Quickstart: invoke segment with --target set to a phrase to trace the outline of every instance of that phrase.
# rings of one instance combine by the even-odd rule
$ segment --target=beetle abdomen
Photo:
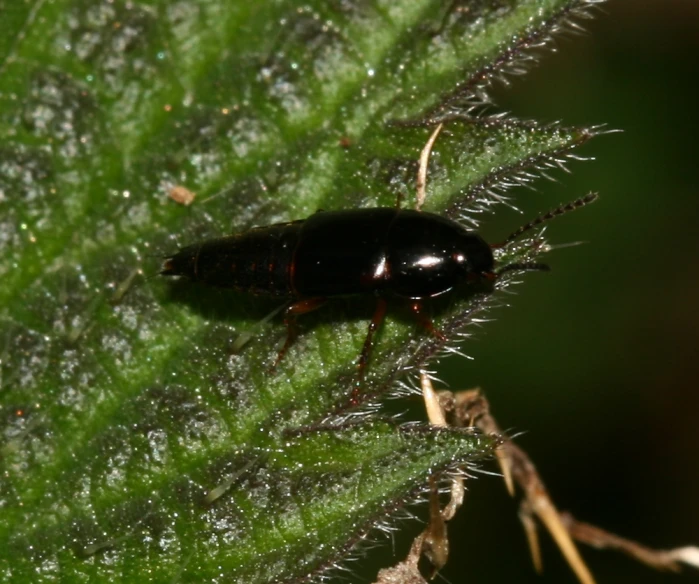
[[[301,229],[304,221],[289,222],[251,229],[241,234],[210,240],[184,248],[174,255],[166,259],[161,274],[166,275],[175,275],[184,276],[193,281],[201,281],[209,285],[240,290],[258,294],[289,297],[294,295],[290,282],[293,253],[297,245]]]

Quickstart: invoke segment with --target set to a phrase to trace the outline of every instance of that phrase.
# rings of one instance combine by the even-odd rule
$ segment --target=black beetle
[[[161,273],[168,276],[182,276],[211,285],[290,300],[284,318],[288,333],[286,342],[279,352],[275,364],[279,363],[296,336],[295,316],[315,310],[331,298],[356,295],[375,295],[377,303],[359,361],[359,376],[361,380],[369,357],[373,334],[384,319],[388,300],[401,300],[407,304],[423,326],[438,337],[443,337],[423,311],[425,300],[450,293],[465,282],[484,279],[493,280],[507,270],[548,270],[545,264],[510,264],[495,270],[494,248],[503,246],[544,221],[593,201],[597,196],[592,194],[552,210],[520,228],[501,244],[489,245],[476,233],[449,219],[429,212],[385,207],[351,210],[317,212],[307,219],[254,228],[239,234],[205,241],[185,247],[165,260]]]

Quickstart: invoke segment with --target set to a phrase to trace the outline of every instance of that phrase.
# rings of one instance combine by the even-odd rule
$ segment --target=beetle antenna
[[[540,263],[512,263],[502,267],[495,273],[496,277],[500,277],[504,273],[510,271],[550,271],[550,267],[546,264]]]
[[[491,247],[502,247],[515,240],[525,233],[544,223],[549,221],[557,217],[585,206],[597,200],[599,194],[595,193],[590,193],[587,195],[562,205],[539,216],[510,234],[506,240],[501,244],[497,244]]]

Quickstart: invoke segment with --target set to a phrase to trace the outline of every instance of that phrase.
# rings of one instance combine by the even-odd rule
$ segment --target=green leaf
[[[158,278],[160,258],[200,239],[307,216],[317,210],[395,205],[397,197],[412,205],[419,154],[437,123],[445,123],[428,164],[427,209],[469,221],[504,198],[506,188],[528,180],[533,171],[557,164],[595,133],[591,129],[541,125],[488,115],[480,106],[488,83],[518,66],[572,15],[593,1],[424,2],[241,2],[41,0],[0,9],[0,394],[2,441],[0,445],[0,578],[20,582],[95,581],[170,581],[297,582],[319,578],[372,529],[415,498],[433,473],[447,472],[492,453],[493,441],[471,433],[383,422],[375,414],[376,401],[405,385],[405,376],[445,349],[440,340],[426,337],[396,310],[378,335],[365,382],[357,389],[356,361],[364,341],[371,307],[341,301],[302,319],[303,333],[274,373],[269,372],[284,332],[278,320],[267,322],[240,354],[231,354],[232,343],[278,305],[268,299]],[[436,323],[452,342],[492,299],[492,290],[472,288],[436,313]],[[531,260],[543,245],[532,238],[497,250],[499,261]],[[175,203],[169,195],[179,185],[198,195],[190,208]]]

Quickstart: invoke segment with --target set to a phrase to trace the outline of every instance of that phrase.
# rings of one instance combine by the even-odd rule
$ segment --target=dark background
[[[664,548],[699,543],[699,179],[696,142],[699,137],[696,83],[699,53],[699,2],[688,0],[612,0],[604,4],[595,20],[585,23],[586,35],[559,38],[557,53],[544,55],[537,69],[494,93],[498,104],[518,117],[585,125],[602,123],[624,132],[598,137],[577,153],[597,159],[568,165],[574,174],[555,173],[558,183],[536,181],[536,193],[518,191],[517,202],[524,215],[502,210],[483,232],[493,242],[542,210],[595,190],[602,198],[592,206],[549,224],[548,237],[553,244],[584,240],[588,244],[551,252],[546,259],[554,270],[549,274],[529,273],[509,303],[464,346],[474,361],[455,359],[444,361],[442,375],[453,389],[479,385],[486,393],[501,427],[527,432],[518,441],[534,459],[557,505],[583,519],[653,546]],[[544,574],[538,577],[532,569],[515,502],[508,497],[500,480],[483,476],[471,484],[466,504],[452,525],[452,556],[441,581],[456,583],[576,583],[547,534],[542,534]],[[699,572],[686,567],[681,575],[654,572],[617,553],[581,549],[599,583],[666,583],[699,581]]]

